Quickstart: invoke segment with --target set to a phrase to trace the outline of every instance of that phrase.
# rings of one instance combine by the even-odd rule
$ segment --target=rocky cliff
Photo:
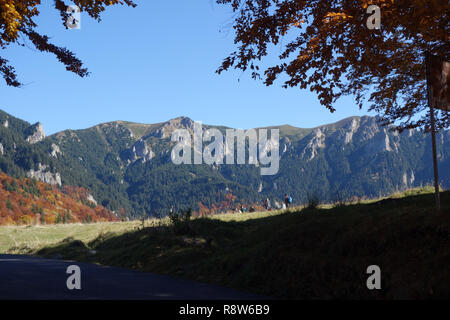
[[[190,118],[181,117],[157,124],[140,124],[121,121],[103,124],[82,130],[68,130],[46,137],[40,124],[31,125],[4,113],[0,112],[0,123],[5,125],[0,126],[0,169],[11,175],[29,176],[54,185],[70,185],[88,188],[96,202],[112,210],[118,211],[122,209],[133,214],[163,214],[172,206],[196,208],[200,202],[204,205],[214,205],[224,201],[225,193],[232,192],[237,200],[246,203],[259,202],[264,196],[279,201],[287,192],[293,196],[296,203],[306,202],[313,195],[324,201],[332,201],[337,197],[373,197],[432,182],[431,140],[429,136],[416,130],[408,130],[401,134],[379,124],[376,117],[352,117],[330,124],[308,129],[285,125],[274,127],[280,130],[279,152],[280,156],[280,165],[278,173],[272,176],[261,176],[258,163],[249,165],[248,155],[244,165],[174,165],[171,160],[171,151],[174,145],[171,141],[171,133],[177,129],[187,129],[192,135],[195,124]],[[450,188],[450,132],[446,130],[437,134],[438,157],[440,172],[440,183],[445,188]],[[225,127],[216,127],[203,124],[203,129],[214,128],[221,130],[225,134]]]
[[[38,122],[38,123],[35,124],[29,127],[28,132],[28,136],[26,137],[26,141],[32,144],[34,144],[41,141],[46,137],[42,124]]]

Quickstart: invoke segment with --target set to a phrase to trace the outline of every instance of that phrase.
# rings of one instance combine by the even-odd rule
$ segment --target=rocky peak
[[[59,156],[57,155],[62,155],[62,153],[58,145],[57,145],[53,143],[51,147],[52,148],[51,151],[51,156],[56,158]]]
[[[97,201],[95,199],[91,194],[87,194],[86,196],[86,200],[90,202],[96,206],[98,205]]]
[[[57,185],[61,186],[62,184],[61,177],[59,173],[54,174],[49,171],[47,171],[48,167],[47,165],[42,165],[40,162],[38,165],[38,170],[36,171],[32,169],[27,172],[27,176],[30,178],[34,178],[40,181],[53,185]]]
[[[384,128],[380,131],[374,136],[370,139],[369,143],[366,144],[364,148],[364,152],[371,154],[376,154],[376,153],[388,151],[389,152],[394,152],[392,151],[398,152],[400,144],[399,143],[398,137],[393,134],[390,137],[388,129]]]
[[[143,139],[139,139],[128,151],[127,160],[130,163],[140,160],[143,162],[150,160],[154,157],[154,153]]]
[[[178,129],[186,129],[192,132],[194,128],[194,121],[187,117],[177,117],[179,118],[172,119],[166,122],[151,135],[158,137],[159,138],[170,138],[173,131],[174,131]]]
[[[292,145],[292,144],[291,140],[287,137],[282,137],[280,141],[281,148],[280,150],[282,154],[286,153],[288,150]]]
[[[325,146],[325,135],[320,128],[316,128],[309,136],[310,140],[305,148],[302,153],[302,157],[306,155],[307,153],[309,156],[308,161],[312,160],[318,153],[318,149],[320,148],[324,148]]]
[[[353,118],[348,126],[348,127],[344,128],[347,130],[345,134],[345,144],[347,144],[351,142],[353,137],[353,134],[358,130],[360,123],[360,119],[358,118]]]
[[[27,135],[26,141],[32,144],[42,141],[46,136],[42,125],[40,122],[37,123],[31,126],[27,129],[28,137]]]
[[[358,133],[358,136],[360,136],[360,140],[363,141],[369,140],[371,139],[380,132],[381,128],[377,117],[371,117],[365,116],[361,118],[360,125],[360,129]]]

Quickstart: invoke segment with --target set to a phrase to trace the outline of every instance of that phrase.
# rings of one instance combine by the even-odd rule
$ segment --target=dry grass
[[[450,298],[450,272],[448,267],[450,256],[450,191],[441,193],[442,211],[439,215],[434,210],[434,199],[429,189],[409,191],[381,201],[360,202],[356,204],[303,209],[291,208],[290,212],[278,211],[220,215],[183,222],[179,229],[171,225],[169,220],[147,220],[143,229],[140,221],[115,223],[79,224],[33,227],[0,227],[0,252],[28,253],[46,257],[88,262],[177,276],[280,298],[303,299],[352,298],[398,299],[411,298]],[[365,286],[367,265],[379,264],[383,271],[383,291],[369,292]]]
[[[85,224],[78,223],[72,224],[43,225],[35,226],[0,226],[0,253],[27,253],[45,247],[56,244],[67,238],[72,238],[75,240],[80,240],[86,243],[91,241],[103,234],[113,234],[118,235],[135,230],[142,227],[142,221],[130,221],[126,222],[108,222]],[[226,222],[243,222],[248,220],[259,219],[287,213],[299,212],[305,208],[302,205],[284,210],[280,210],[246,213],[233,213],[219,214],[206,217],[209,219],[214,219]],[[425,186],[393,194],[390,198],[402,198],[408,196],[433,193],[435,189],[431,186]],[[170,223],[169,219],[149,219],[145,221],[145,227],[156,226],[166,226]],[[367,204],[388,198],[387,197],[375,199],[363,199],[358,202],[361,204]],[[337,204],[329,203],[318,205],[319,209],[332,209]],[[358,204],[355,202],[348,202],[347,205]]]
[[[95,239],[102,234],[114,234],[118,235],[138,229],[142,226],[141,221],[131,221],[127,222],[106,222],[86,224],[77,223],[73,224],[42,225],[34,226],[0,226],[0,253],[23,253],[27,252],[58,243],[67,238],[71,238],[85,242],[89,242]],[[160,220],[153,219],[145,221],[145,227],[168,224],[168,219]]]
[[[138,220],[133,221],[121,222],[107,222],[84,224],[79,223],[67,224],[24,226],[0,226],[0,253],[25,253],[33,251],[43,247],[47,247],[58,243],[67,238],[71,238],[75,240],[80,240],[86,243],[91,241],[103,234],[110,234],[119,235],[142,228],[142,222]],[[214,219],[226,222],[234,221],[238,222],[278,215],[289,212],[298,211],[300,207],[284,210],[246,213],[234,213],[220,214],[206,217],[209,219]],[[171,223],[168,218],[162,219],[149,219],[145,220],[145,227],[167,226]]]

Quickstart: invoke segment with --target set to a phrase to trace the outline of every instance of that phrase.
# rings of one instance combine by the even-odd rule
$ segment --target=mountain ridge
[[[177,116],[179,117],[172,118],[166,121],[151,123],[136,122],[125,120],[116,120],[105,122],[100,123],[89,127],[84,128],[72,129],[66,129],[53,133],[47,136],[54,136],[66,131],[80,131],[92,129],[101,126],[105,126],[118,124],[129,128],[130,127],[139,126],[147,128],[151,128],[158,127],[164,124],[168,123],[173,120],[182,119],[188,119],[194,122],[194,120],[187,116]],[[326,126],[330,126],[345,122],[355,118],[360,118],[367,117],[371,118],[373,116],[349,116],[343,119],[330,123],[323,124],[313,127],[299,127],[292,125],[288,123],[277,125],[260,126],[256,127],[248,128],[242,130],[257,129],[269,129],[284,128],[296,130],[311,130],[322,127]],[[216,124],[203,124],[204,126],[209,127],[219,127],[229,129],[242,129],[242,128],[227,126]],[[1,108],[0,112],[2,112]],[[377,116],[373,117],[376,118]]]
[[[169,140],[174,129],[185,128],[192,132],[193,120],[187,117],[180,117],[153,124],[142,124],[125,121],[113,121],[78,130],[64,130],[42,138],[32,144],[26,141],[29,123],[0,111],[0,124],[11,118],[7,127],[0,125],[0,142],[4,153],[0,155],[0,169],[8,174],[25,177],[33,173],[39,179],[46,177],[50,181],[58,181],[58,174],[62,185],[71,185],[89,189],[102,206],[114,211],[125,211],[131,216],[144,214],[158,215],[167,213],[170,206],[199,208],[199,206],[220,207],[226,200],[226,190],[230,190],[237,200],[229,206],[236,206],[240,203],[259,203],[265,196],[280,201],[286,192],[292,194],[297,203],[306,203],[313,195],[326,202],[338,197],[371,197],[432,182],[431,155],[431,139],[416,129],[399,133],[379,125],[376,117],[364,116],[352,116],[333,123],[311,128],[300,128],[288,125],[261,127],[267,129],[280,128],[280,171],[274,176],[260,176],[258,167],[253,165],[173,165],[169,154],[174,143]],[[439,160],[441,171],[441,183],[445,188],[450,186],[450,134],[448,129],[437,134]],[[217,128],[223,132],[229,127],[204,124],[203,128]]]

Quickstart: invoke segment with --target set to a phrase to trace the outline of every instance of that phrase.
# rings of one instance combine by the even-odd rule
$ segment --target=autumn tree
[[[25,46],[26,38],[33,44],[38,51],[53,53],[60,62],[64,64],[67,70],[76,74],[81,77],[88,76],[88,70],[84,67],[82,62],[68,49],[51,43],[49,37],[36,31],[37,25],[33,20],[40,14],[38,7],[40,0],[0,0],[0,48],[4,49],[12,44]],[[135,7],[136,5],[130,0],[73,0],[71,2],[79,7],[81,12],[85,12],[95,20],[100,21],[100,14],[109,6],[120,4]],[[0,55],[0,74],[4,79],[7,85],[17,87],[21,85],[13,66],[9,65],[9,62]],[[69,17],[66,3],[62,0],[54,0],[54,7],[59,13],[62,19],[62,25],[67,28],[66,22]]]
[[[282,79],[284,87],[308,88],[317,95],[320,103],[333,112],[335,102],[342,96],[353,95],[360,109],[368,103],[368,110],[379,112],[384,124],[394,124],[400,129],[420,127],[429,128],[427,103],[425,57],[426,51],[450,61],[449,39],[450,31],[450,5],[448,1],[438,0],[215,0],[220,4],[231,5],[235,14],[232,25],[234,29],[237,50],[231,53],[217,70],[218,74],[231,68],[251,71],[253,79],[261,79],[268,86],[273,84],[276,79]],[[366,9],[371,5],[378,5],[381,13],[381,29],[369,29],[366,24],[370,14]],[[436,110],[437,128],[448,128],[450,123],[449,112]],[[282,47],[275,63],[269,64],[264,61],[277,45]]]

